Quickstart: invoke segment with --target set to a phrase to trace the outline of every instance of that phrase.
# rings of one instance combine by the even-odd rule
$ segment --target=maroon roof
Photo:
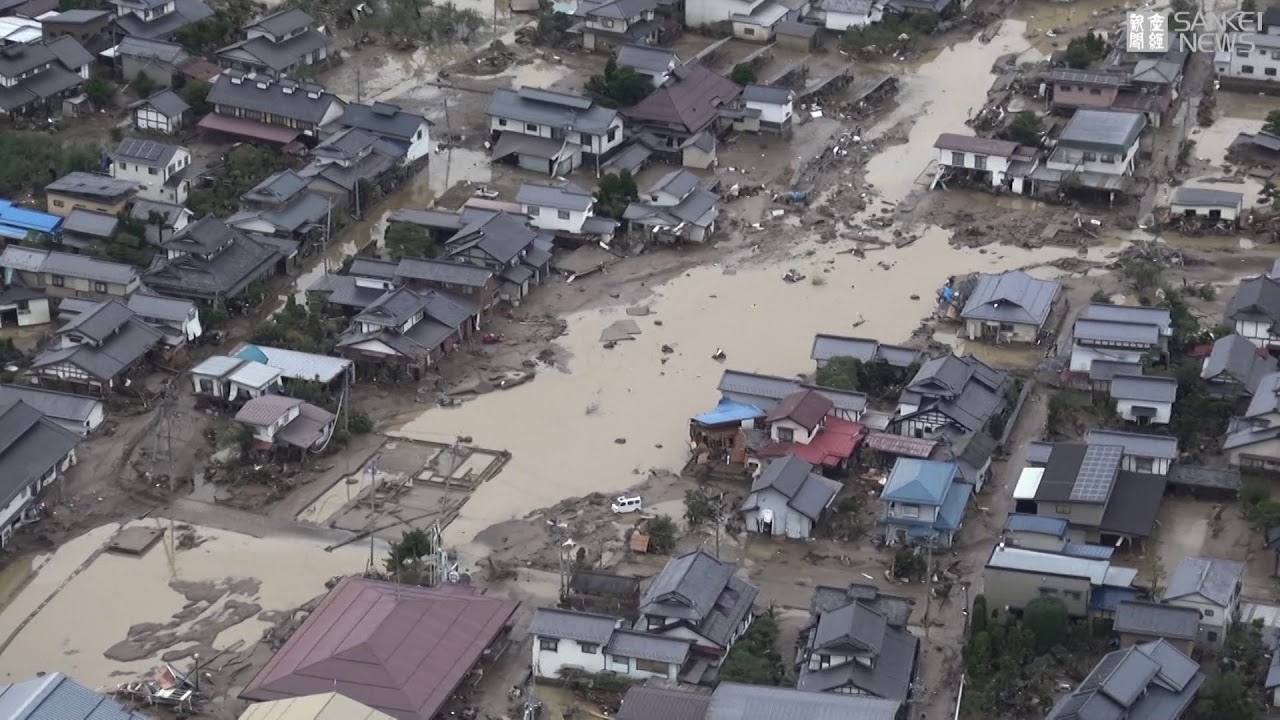
[[[486,596],[462,586],[424,588],[348,576],[339,583],[241,693],[243,700],[269,701],[335,691],[401,720],[429,720],[442,710],[449,698],[509,621],[519,604],[513,600]]]
[[[697,63],[677,69],[675,82],[656,90],[631,109],[624,112],[631,120],[680,127],[693,135],[705,128],[715,117],[719,106],[730,105],[742,92],[741,88],[730,80]]]
[[[766,422],[775,422],[781,420],[790,420],[801,426],[807,431],[811,432],[834,407],[833,401],[813,390],[803,390],[794,393],[782,399],[766,417]]]

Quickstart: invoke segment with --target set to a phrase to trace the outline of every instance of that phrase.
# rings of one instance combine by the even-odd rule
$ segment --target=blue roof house
[[[886,506],[881,522],[885,527],[885,537],[888,544],[934,543],[935,547],[950,547],[963,519],[967,503],[973,491],[973,486],[963,481],[956,463],[923,460],[903,457],[897,460],[881,494],[881,499]]]
[[[59,232],[62,221],[61,217],[17,205],[7,200],[0,200],[0,237],[15,240],[23,240],[31,233],[50,236],[55,235]]]

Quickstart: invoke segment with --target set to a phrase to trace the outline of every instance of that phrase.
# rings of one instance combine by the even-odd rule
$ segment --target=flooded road
[[[170,560],[165,541],[155,544],[142,558],[98,552],[120,526],[112,524],[88,532],[34,562],[34,576],[0,614],[0,681],[14,682],[41,672],[63,671],[90,687],[112,687],[156,666],[161,654],[203,645],[221,649],[255,644],[270,625],[262,614],[292,610],[325,592],[324,582],[337,575],[363,572],[367,562],[367,549],[358,543],[326,553],[321,542],[295,537],[255,537],[205,528],[195,528],[201,543],[190,549],[179,548]],[[156,528],[156,519],[131,524]],[[127,660],[106,657],[108,651]],[[93,622],[82,622],[91,613]]]
[[[964,122],[985,105],[992,75],[990,70],[994,62],[1005,54],[1018,53],[1020,63],[1041,59],[1041,55],[1030,47],[1023,35],[1026,24],[1006,19],[991,43],[985,44],[976,39],[946,48],[929,56],[920,64],[897,68],[902,81],[895,109],[875,125],[867,134],[869,139],[876,139],[901,122],[914,119],[907,143],[889,148],[870,160],[866,169],[866,180],[878,190],[881,200],[900,203],[914,190],[920,187],[916,182],[936,157],[935,142],[940,133],[974,134]]]
[[[749,254],[725,267],[698,267],[654,290],[654,297],[645,300],[655,314],[636,319],[643,333],[608,350],[598,339],[603,328],[626,316],[624,306],[611,306],[567,317],[568,331],[558,342],[570,356],[567,372],[543,370],[536,381],[508,391],[484,395],[458,408],[429,410],[400,431],[409,437],[436,441],[469,434],[479,446],[513,452],[512,462],[493,480],[479,487],[446,532],[450,545],[460,545],[464,566],[487,553],[484,547],[466,544],[482,529],[565,499],[595,492],[614,493],[639,482],[648,468],[680,469],[688,458],[687,418],[716,406],[720,374],[727,368],[788,376],[813,371],[810,349],[815,332],[877,337],[887,342],[902,342],[932,309],[937,290],[950,274],[977,270],[999,271],[1076,254],[1073,248],[1044,248],[1034,251],[1001,247],[980,250],[952,247],[947,231],[931,226],[917,242],[905,248],[868,252],[865,260],[816,245],[801,245],[796,252],[815,249],[813,256],[773,263],[754,262]],[[810,279],[786,285],[779,276],[792,267]],[[728,355],[724,364],[710,358],[718,348]],[[672,345],[675,352],[663,354],[662,344]]]

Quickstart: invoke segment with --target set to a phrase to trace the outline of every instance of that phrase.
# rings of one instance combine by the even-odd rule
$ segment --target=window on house
[[[1070,505],[1056,505],[1055,508],[1056,513],[1065,515],[1070,513]]]
[[[649,617],[647,620],[647,630],[652,631],[662,628],[664,623],[661,618]]]
[[[987,170],[987,156],[981,155],[975,155],[974,161],[974,165],[975,169],[982,171]]]
[[[1244,74],[1254,74],[1254,66],[1250,65],[1241,65],[1241,72]]]
[[[794,439],[794,431],[792,428],[780,427],[777,430],[778,441],[783,442],[792,442]]]
[[[618,128],[611,128],[607,134],[607,141],[611,142],[617,139],[618,132]]]
[[[1093,152],[1083,152],[1083,162],[1093,162],[1097,160],[1097,155]]]
[[[1207,640],[1210,642],[1216,642],[1218,637],[1216,631],[1208,631],[1207,634]]]
[[[909,504],[896,505],[897,515],[906,518],[918,518],[920,515],[920,506]]]
[[[831,655],[823,654],[819,656],[819,668],[825,668],[830,667],[832,660]]]
[[[100,282],[94,282],[94,291],[100,293],[107,293],[107,284]]]
[[[526,131],[532,133],[538,132],[539,125],[532,123],[526,123]]]
[[[1273,67],[1264,68],[1264,75],[1273,77],[1277,75],[1277,68]]]
[[[613,663],[624,666],[629,666],[630,662],[630,658],[625,656],[613,655],[612,658]]]
[[[613,19],[602,19],[602,26],[606,28],[613,28],[615,23]]]
[[[1091,95],[1099,95],[1099,97],[1102,93],[1101,89],[1097,88],[1090,88],[1089,91]]]
[[[744,26],[743,31],[744,35],[751,36],[755,36],[755,28],[745,27]]]
[[[1276,60],[1280,60],[1280,51],[1272,50],[1270,54],[1271,59]]]
[[[1236,49],[1236,55],[1239,57],[1248,57],[1250,53],[1250,47],[1241,47]]]
[[[569,220],[571,216],[570,211],[566,210],[558,210],[557,215],[558,219],[563,220]]]
[[[1211,609],[1206,609],[1202,611],[1203,617],[1214,617],[1215,611]]]
[[[51,275],[50,280],[51,284],[57,287],[60,287],[64,286],[65,280],[63,276],[59,275]]]
[[[1114,155],[1108,154],[1102,154],[1099,156],[1101,162],[1106,163],[1113,163],[1116,159]]]
[[[1041,597],[1050,597],[1057,596],[1059,591],[1056,588],[1042,587],[1038,589]]]
[[[1151,473],[1154,469],[1154,460],[1151,458],[1135,458],[1135,468],[1136,472],[1145,473]]]
[[[652,660],[636,659],[636,670],[665,676],[668,672],[668,667],[667,663]]]
[[[148,168],[148,174],[151,175],[157,175],[158,173],[157,169],[153,167],[149,167],[151,168]]]
[[[957,166],[963,167],[965,164],[965,153],[959,152],[951,152],[951,164]]]
[[[539,641],[541,650],[554,652],[558,651],[558,639],[550,638],[540,638]]]
[[[502,118],[498,118],[498,126],[503,127],[507,126],[507,120]]]
[[[198,382],[199,392],[206,394],[212,394],[214,389],[212,380],[208,379],[200,379]]]
[[[539,215],[541,211],[540,206],[532,205],[528,205],[527,214],[532,215]]]
[[[599,651],[600,645],[593,643],[579,642],[580,651],[585,654],[597,654]]]
[[[54,207],[60,207],[58,208],[64,207],[64,201],[58,199],[54,199],[52,203]]]
[[[1062,595],[1067,599],[1078,601],[1082,599],[1083,595],[1080,591],[1076,591],[1064,590]]]

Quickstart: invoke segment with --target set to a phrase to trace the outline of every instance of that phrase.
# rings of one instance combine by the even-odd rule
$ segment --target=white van
[[[615,499],[611,506],[613,512],[621,514],[623,513],[638,512],[642,510],[642,500],[640,496],[620,496]]]

